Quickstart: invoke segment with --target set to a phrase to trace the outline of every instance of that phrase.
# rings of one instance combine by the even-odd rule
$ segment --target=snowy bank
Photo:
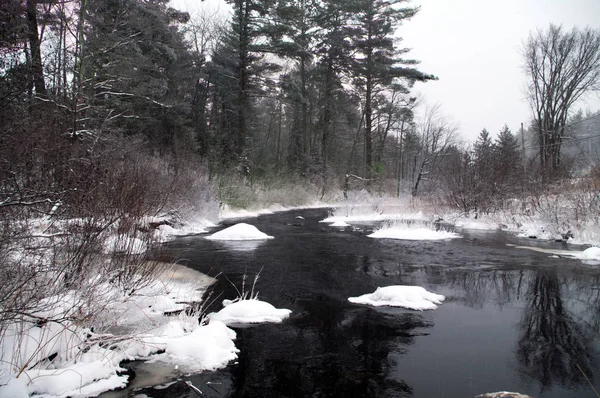
[[[334,207],[333,205],[317,201],[310,204],[302,206],[296,206],[288,207],[280,205],[272,205],[266,208],[254,210],[246,209],[235,209],[225,205],[222,206],[219,218],[223,220],[241,218],[254,218],[262,215],[273,214],[277,212],[281,212],[294,210],[311,209]]]
[[[420,311],[437,309],[435,308],[445,300],[445,296],[430,292],[419,286],[413,286],[394,285],[385,287],[378,287],[375,292],[356,297],[350,297],[348,300],[353,303],[360,304],[365,304],[375,306],[387,306],[400,307]]]
[[[175,317],[166,314],[186,309],[191,303],[200,301],[203,293],[214,280],[198,272],[179,265],[173,264],[152,283],[132,295],[126,295],[120,290],[107,284],[100,287],[105,290],[101,296],[106,302],[105,310],[83,327],[68,321],[40,323],[35,320],[16,322],[6,329],[0,341],[0,397],[16,397],[43,396],[47,398],[60,397],[80,397],[95,396],[105,391],[125,386],[129,379],[119,365],[122,361],[141,359],[178,365],[185,371],[213,370],[226,365],[237,357],[237,350],[234,345],[235,333],[218,320],[204,325],[199,323],[197,314],[189,315],[183,313]],[[50,300],[45,313],[39,313],[42,318],[64,310],[74,298],[67,296]],[[91,327],[103,333],[92,332]]]
[[[206,239],[213,240],[238,241],[250,240],[254,240],[273,239],[273,237],[266,234],[260,231],[254,226],[249,224],[243,223],[239,223],[206,237]]]
[[[355,223],[369,223],[385,221],[429,221],[429,217],[426,217],[422,212],[410,213],[384,213],[370,212],[370,213],[342,215],[333,215],[320,221],[322,223],[334,223],[338,222]]]
[[[255,299],[245,299],[236,301],[224,300],[223,303],[224,308],[218,312],[209,314],[208,317],[212,323],[214,321],[220,321],[227,325],[253,323],[280,323],[290,315],[291,310],[287,309],[278,309],[269,303]]]

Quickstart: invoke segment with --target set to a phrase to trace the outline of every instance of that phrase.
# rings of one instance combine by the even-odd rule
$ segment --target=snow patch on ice
[[[346,227],[351,225],[349,224],[344,221],[338,220],[340,221],[336,221],[333,223],[329,225],[332,227]]]
[[[595,260],[600,261],[600,247],[591,247],[587,249],[586,249],[578,255],[578,258],[586,260]]]
[[[206,237],[206,239],[215,240],[252,240],[273,239],[273,237],[266,234],[260,231],[254,226],[249,224],[243,223],[239,223]]]
[[[414,286],[393,285],[385,287],[378,287],[375,292],[356,297],[350,297],[348,300],[353,303],[360,304],[365,304],[375,306],[386,306],[401,307],[420,311],[437,309],[435,308],[445,300],[445,296],[433,293],[428,291],[422,287]]]
[[[415,227],[407,225],[397,225],[399,226],[384,227],[367,236],[371,238],[388,239],[411,240],[442,240],[460,238],[461,236],[456,233],[443,230],[438,230],[422,227]]]
[[[214,321],[220,321],[228,325],[234,324],[257,323],[280,323],[290,315],[291,310],[287,309],[278,309],[269,303],[255,299],[246,299],[244,300],[234,301],[224,300],[223,305],[225,307],[218,312],[209,314],[208,317],[212,323]]]

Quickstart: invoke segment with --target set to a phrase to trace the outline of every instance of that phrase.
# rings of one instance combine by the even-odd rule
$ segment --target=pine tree
[[[141,132],[148,137],[155,147],[162,149],[172,148],[177,139],[190,140],[191,130],[188,121],[191,97],[195,72],[192,67],[191,57],[176,24],[187,21],[189,15],[167,8],[162,0],[141,1],[137,0],[110,1],[98,0],[88,4],[85,37],[82,59],[85,65],[82,69],[85,85],[83,93],[90,109],[87,116],[95,118],[95,125],[79,127],[84,131],[113,126],[127,134],[137,134]]]
[[[506,198],[515,193],[519,186],[518,182],[522,179],[523,175],[521,150],[517,139],[512,133],[508,126],[506,124],[500,131],[494,145],[494,161],[493,165],[495,174],[495,180],[498,187],[496,194],[501,196],[501,199]]]
[[[399,79],[407,80],[409,84],[416,80],[425,81],[435,78],[406,65],[415,65],[416,61],[400,58],[409,50],[396,48],[394,35],[396,27],[402,22],[409,19],[417,13],[418,9],[410,7],[399,7],[407,0],[355,0],[348,3],[348,10],[352,12],[352,16],[348,30],[351,34],[352,45],[356,52],[352,65],[352,73],[354,84],[361,93],[364,110],[365,167],[367,176],[371,176],[373,169],[373,110],[375,98],[379,92]]]

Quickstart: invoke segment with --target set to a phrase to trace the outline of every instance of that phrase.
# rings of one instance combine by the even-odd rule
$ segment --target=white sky
[[[600,0],[413,0],[409,5],[420,6],[421,10],[414,18],[403,25],[398,33],[403,39],[402,46],[412,49],[406,57],[421,61],[419,68],[423,71],[437,76],[440,80],[416,85],[414,90],[422,94],[424,103],[431,105],[438,103],[442,106],[442,112],[459,125],[462,138],[472,142],[485,126],[494,137],[506,122],[513,132],[517,132],[522,121],[527,127],[531,113],[525,97],[525,82],[522,70],[521,46],[531,31],[539,28],[546,29],[550,23],[561,24],[569,30],[574,26],[600,28]],[[171,5],[183,10],[218,9],[225,13],[229,9],[224,0],[172,0]],[[600,94],[592,94],[577,107],[594,111],[600,109]]]
[[[414,0],[412,5],[420,5],[421,10],[414,18],[401,27],[399,33],[404,38],[402,45],[412,49],[408,56],[420,61],[420,70],[438,76],[440,80],[416,85],[416,90],[422,93],[427,104],[440,103],[444,113],[460,124],[460,131],[464,139],[472,141],[485,126],[494,137],[506,122],[513,132],[518,132],[522,121],[527,128],[531,112],[525,97],[525,79],[521,68],[522,62],[521,51],[522,43],[529,36],[529,32],[538,28],[546,29],[550,23],[561,24],[569,30],[574,26],[600,28],[600,0],[504,0],[500,1],[478,0]],[[600,109],[600,97],[593,93],[579,108],[595,110]]]

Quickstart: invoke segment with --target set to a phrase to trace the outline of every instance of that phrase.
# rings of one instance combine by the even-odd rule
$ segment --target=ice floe
[[[391,239],[408,240],[442,240],[460,238],[461,236],[456,233],[443,230],[436,230],[423,227],[411,227],[402,225],[404,226],[395,226],[382,228],[369,235],[370,238]]]
[[[223,300],[224,308],[218,312],[209,314],[208,317],[211,322],[215,321],[220,321],[227,325],[235,324],[256,323],[280,323],[290,315],[291,310],[287,309],[278,309],[269,303],[255,299],[246,299],[237,301]]]
[[[350,297],[348,300],[353,303],[360,304],[365,304],[375,306],[386,306],[401,307],[414,310],[430,310],[434,309],[445,300],[445,296],[433,293],[428,291],[422,287],[416,286],[393,285],[385,287],[378,287],[375,292],[355,297]]]
[[[349,224],[344,221],[340,221],[342,220],[338,221],[337,221],[329,225],[332,227],[346,227],[351,225]]]
[[[260,231],[254,226],[249,224],[243,223],[239,223],[206,237],[206,239],[215,240],[254,240],[273,239],[273,237],[266,234]]]

